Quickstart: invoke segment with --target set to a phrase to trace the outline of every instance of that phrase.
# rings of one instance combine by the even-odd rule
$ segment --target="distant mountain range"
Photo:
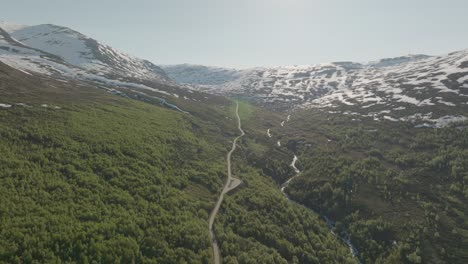
[[[318,108],[331,113],[352,115],[358,118],[368,117],[375,120],[404,121],[419,121],[417,125],[440,126],[452,120],[466,120],[465,114],[468,108],[468,49],[440,56],[414,55],[384,59],[364,64],[351,62],[339,62],[311,65],[245,69],[241,70],[185,64],[169,66],[162,66],[170,78],[187,85],[193,89],[232,96],[247,97],[259,104],[279,110],[298,108]]]
[[[412,88],[419,91],[423,88],[433,89],[438,93],[450,93],[468,95],[468,90],[463,86],[468,85],[468,69],[466,65],[468,61],[468,51],[459,51],[444,56],[434,57],[423,55],[416,55],[385,59],[365,64],[349,62],[338,62],[313,65],[291,66],[238,70],[234,69],[183,64],[184,65],[161,66],[171,78],[181,83],[190,85],[195,89],[216,93],[238,95],[249,95],[265,103],[286,104],[296,106],[323,106],[330,103],[350,105],[352,103],[366,103],[372,101],[369,89],[379,86],[378,90],[395,95],[388,100],[405,101],[416,104],[428,99],[417,96],[409,98],[403,97]],[[441,101],[434,97],[433,103]],[[366,91],[365,95],[358,91]]]
[[[367,63],[337,62],[309,65],[243,69],[237,69],[186,64],[157,66],[151,62],[125,54],[69,28],[49,24],[33,26],[16,25],[2,22],[0,26],[0,61],[25,72],[40,74],[56,78],[75,79],[92,82],[107,87],[122,87],[151,90],[163,96],[170,96],[178,98],[183,94],[194,90],[214,94],[246,98],[260,105],[279,110],[287,110],[301,108],[318,108],[331,113],[352,115],[356,118],[372,118],[377,121],[383,120],[396,121],[419,120],[418,125],[437,126],[449,120],[464,120],[468,102],[468,49],[440,56],[412,55],[383,59]]]

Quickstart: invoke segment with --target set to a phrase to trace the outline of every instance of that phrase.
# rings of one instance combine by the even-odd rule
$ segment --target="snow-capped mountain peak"
[[[81,33],[66,27],[49,24],[45,24],[33,26],[23,26],[3,23],[5,31],[7,31],[11,37],[26,45],[34,48],[60,57],[64,62],[87,71],[101,75],[114,76],[120,76],[125,78],[142,79],[160,82],[170,82],[170,80],[161,69],[149,61],[137,58],[121,52],[107,45],[101,43]]]
[[[111,91],[115,88],[126,89],[143,89],[151,91],[163,102],[168,96],[177,98],[182,90],[176,87],[176,83],[169,78],[161,68],[148,61],[134,57],[118,51],[108,45],[103,44],[76,31],[65,27],[47,24],[35,26],[14,25],[7,23],[1,23],[9,32],[0,27],[0,62],[28,74],[39,74],[46,78],[58,78],[65,81],[76,80],[94,83],[98,87]]]

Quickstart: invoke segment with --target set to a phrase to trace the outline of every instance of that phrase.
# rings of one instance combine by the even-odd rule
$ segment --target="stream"
[[[293,200],[286,194],[285,189],[290,183],[293,179],[298,177],[301,175],[301,171],[296,167],[296,163],[298,160],[298,158],[295,154],[292,161],[289,166],[295,171],[295,175],[290,178],[285,182],[281,186],[281,191],[288,200],[299,205],[300,205],[317,214],[322,218],[323,218],[327,225],[332,235],[336,236],[338,238],[347,245],[353,257],[360,263],[359,259],[357,257],[358,251],[352,243],[350,239],[350,236],[348,232],[345,233],[345,236],[341,236],[334,231],[336,227],[335,222],[331,220],[326,216],[317,212],[310,208],[306,206],[296,202]],[[285,121],[280,122],[281,127],[284,127],[285,122],[289,122],[290,118],[290,115],[288,115]],[[267,130],[267,134],[271,139],[270,129]],[[277,143],[278,147],[282,147],[280,142],[278,139]]]
[[[354,245],[352,243],[349,237],[349,233],[347,231],[345,236],[341,236],[338,234],[334,232],[335,228],[335,222],[331,220],[326,216],[318,213],[311,209],[305,206],[304,207],[312,211],[317,214],[322,218],[323,218],[332,234],[337,237],[347,245],[351,253],[358,261],[358,263],[360,263],[357,257],[358,252]],[[296,202],[291,199],[290,198],[285,192],[285,189],[293,179],[299,176],[300,176],[301,171],[296,167],[296,163],[298,160],[298,158],[295,154],[290,165],[290,167],[294,170],[296,174],[281,185],[281,191],[289,201],[296,203]]]

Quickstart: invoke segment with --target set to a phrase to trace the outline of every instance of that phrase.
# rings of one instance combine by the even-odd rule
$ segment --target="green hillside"
[[[225,155],[236,132],[232,102],[218,97],[210,97],[202,103],[174,101],[191,114],[185,114],[163,106],[151,100],[136,100],[110,94],[85,84],[59,82],[50,79],[31,77],[2,65],[0,76],[0,100],[13,106],[0,109],[0,235],[0,263],[212,263],[212,254],[207,221],[225,179]],[[226,199],[216,223],[216,230],[221,241],[221,248],[226,263],[277,263],[312,262],[352,260],[347,247],[328,232],[325,225],[309,210],[289,202],[282,196],[273,180],[251,165],[243,156],[244,150],[234,156],[234,171],[243,181],[243,185]],[[255,130],[247,129],[252,135],[240,144],[240,148],[248,147],[257,136]],[[250,115],[265,113],[243,103]],[[261,232],[260,227],[275,230],[271,233]]]
[[[287,129],[289,143],[299,155],[300,166],[303,171],[302,175],[293,181],[286,191],[293,199],[338,222],[337,229],[344,236],[349,233],[351,240],[357,248],[361,261],[365,263],[466,263],[468,259],[468,206],[468,188],[466,184],[468,177],[468,131],[465,124],[454,124],[448,127],[439,129],[425,128],[415,128],[409,123],[377,122],[365,120],[357,125],[346,117],[338,117],[312,111],[306,111],[294,117]]]

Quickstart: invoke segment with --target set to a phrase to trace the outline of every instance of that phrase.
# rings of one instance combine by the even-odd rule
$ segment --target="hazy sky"
[[[70,27],[125,52],[162,64],[192,63],[199,64],[238,67],[307,64],[335,61],[367,61],[385,57],[404,55],[410,53],[441,54],[468,48],[468,0],[187,0],[0,0],[0,20],[33,25],[45,23],[51,23]]]

